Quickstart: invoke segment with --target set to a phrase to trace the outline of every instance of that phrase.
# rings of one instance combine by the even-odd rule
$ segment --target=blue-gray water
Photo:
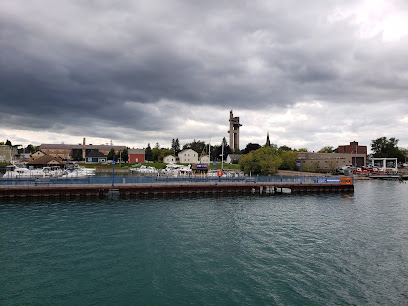
[[[62,200],[0,201],[0,304],[107,304],[178,305],[188,304],[309,305],[344,304],[389,305],[408,305],[408,184],[378,181],[356,182],[354,195],[329,194],[220,197],[205,197],[68,201]]]

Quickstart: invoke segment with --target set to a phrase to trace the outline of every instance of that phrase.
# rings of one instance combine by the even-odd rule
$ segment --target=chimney
[[[85,160],[86,152],[85,148],[86,142],[86,138],[83,138],[83,144],[82,155],[82,159]]]

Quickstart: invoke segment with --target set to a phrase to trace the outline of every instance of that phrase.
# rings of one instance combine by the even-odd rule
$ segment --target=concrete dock
[[[34,185],[0,186],[0,198],[14,198],[57,197],[64,198],[87,197],[123,197],[146,196],[159,196],[174,195],[195,194],[199,195],[212,194],[250,194],[265,195],[281,193],[290,193],[294,194],[309,193],[349,193],[354,192],[354,186],[352,183],[346,184],[311,184],[260,182],[178,182],[174,183],[124,184],[118,184],[114,186],[106,184],[95,185],[87,184],[69,185],[71,184],[61,185],[36,186]]]

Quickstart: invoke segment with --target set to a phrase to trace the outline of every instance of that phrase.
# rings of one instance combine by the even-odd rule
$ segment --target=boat
[[[13,163],[13,164],[7,166],[5,174],[2,177],[2,179],[28,179],[42,177],[61,177],[63,173],[63,170],[59,168],[46,167],[35,169],[37,168],[31,169],[27,168],[24,164]]]
[[[176,164],[170,164],[166,165],[166,168],[161,171],[161,175],[173,177],[181,177],[192,176],[192,172],[191,165],[186,165],[188,166]]]
[[[150,166],[141,165],[143,166],[141,166],[137,168],[130,168],[129,170],[134,173],[141,174],[157,174],[158,172],[159,171],[155,168]]]
[[[96,171],[94,168],[87,168],[76,165],[74,167],[70,167],[64,170],[63,174],[62,174],[61,178],[81,178],[93,176],[95,175]]]

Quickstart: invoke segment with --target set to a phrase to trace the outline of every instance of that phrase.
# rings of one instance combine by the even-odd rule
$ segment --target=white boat
[[[184,165],[172,164],[168,164],[165,169],[162,170],[161,174],[167,176],[176,177],[180,177],[191,176],[192,174],[192,172],[191,165],[186,166]]]
[[[57,168],[56,169],[49,167],[44,167],[40,169],[31,169],[27,168],[23,165],[17,164],[13,164],[6,167],[6,173],[1,177],[4,179],[27,179],[41,177],[58,177],[62,176],[63,172],[61,169]]]
[[[95,175],[96,169],[92,168],[87,168],[79,166],[73,166],[75,167],[65,169],[63,175],[62,174],[61,178],[82,178],[86,177],[93,176]]]
[[[137,168],[130,168],[129,170],[134,173],[145,174],[154,174],[158,173],[158,170],[156,168],[149,166],[145,166],[143,165]]]

